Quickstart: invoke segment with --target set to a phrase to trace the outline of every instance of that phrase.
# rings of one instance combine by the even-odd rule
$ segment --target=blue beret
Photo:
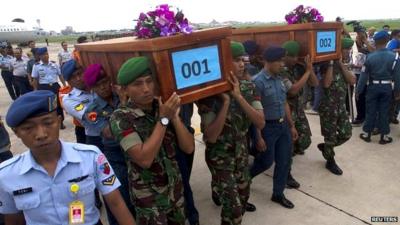
[[[382,30],[378,32],[373,36],[373,39],[376,41],[386,38],[389,39],[389,35],[390,36],[387,31]]]
[[[48,52],[47,47],[41,47],[43,48],[38,48],[37,50],[37,54],[42,55]]]
[[[285,48],[273,46],[266,49],[263,54],[263,58],[268,62],[274,62],[280,60],[285,56],[286,52]]]
[[[22,95],[13,102],[10,107],[7,113],[6,118],[7,125],[11,127],[16,127],[18,126],[27,119],[33,117],[43,115],[56,110],[57,106],[57,99],[56,95],[52,92],[47,90],[39,90],[33,91]]]
[[[68,81],[69,80],[76,69],[76,61],[73,59],[71,59],[64,63],[61,69],[61,73],[63,74],[64,79]]]
[[[259,47],[255,41],[251,40],[246,40],[248,41],[243,42],[243,45],[247,54],[252,55],[256,54]]]
[[[34,54],[35,55],[38,49],[39,48],[32,48],[31,50],[32,54]]]

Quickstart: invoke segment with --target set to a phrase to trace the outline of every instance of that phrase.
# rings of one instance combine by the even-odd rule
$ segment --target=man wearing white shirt
[[[18,88],[20,92],[20,95],[22,95],[33,90],[30,84],[28,77],[27,67],[28,61],[27,59],[22,57],[22,49],[17,47],[14,51],[14,56],[16,57],[11,60],[11,66],[13,73],[15,84]]]
[[[72,55],[71,52],[68,51],[68,45],[66,41],[64,41],[61,43],[62,49],[58,54],[58,58],[60,67],[61,68],[64,63],[69,60],[72,59]]]

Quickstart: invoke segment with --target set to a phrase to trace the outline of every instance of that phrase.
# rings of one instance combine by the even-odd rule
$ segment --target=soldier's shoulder
[[[69,148],[81,153],[92,153],[99,154],[100,152],[100,151],[97,146],[91,145],[77,143],[65,142],[62,144],[67,147],[65,148]]]
[[[2,172],[13,165],[15,165],[19,162],[20,162],[23,157],[23,155],[21,154],[17,154],[19,155],[16,155],[9,159],[1,163],[0,164],[0,173]]]
[[[116,117],[122,116],[125,115],[131,115],[137,118],[145,116],[145,113],[139,108],[133,108],[129,106],[121,106],[113,112],[113,116]]]

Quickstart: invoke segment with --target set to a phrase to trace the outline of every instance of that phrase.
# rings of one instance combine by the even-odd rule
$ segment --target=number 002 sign
[[[175,76],[176,86],[178,90],[181,89],[198,85],[212,81],[216,80],[221,79],[221,71],[219,59],[219,53],[217,44],[210,46],[175,52],[171,53],[172,59],[174,72]]]
[[[317,53],[324,53],[331,52],[335,52],[336,48],[336,32],[334,31],[320,31],[318,32],[317,33],[316,43],[317,49]]]

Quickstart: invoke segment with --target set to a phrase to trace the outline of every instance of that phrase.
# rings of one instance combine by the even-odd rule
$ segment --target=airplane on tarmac
[[[40,27],[40,20],[37,20],[38,26],[33,26],[26,23],[23,19],[18,18],[11,20],[11,23],[5,24],[0,24],[0,42],[15,43],[23,45],[28,43],[31,40],[36,40],[41,37],[47,35],[47,33],[41,28]]]

